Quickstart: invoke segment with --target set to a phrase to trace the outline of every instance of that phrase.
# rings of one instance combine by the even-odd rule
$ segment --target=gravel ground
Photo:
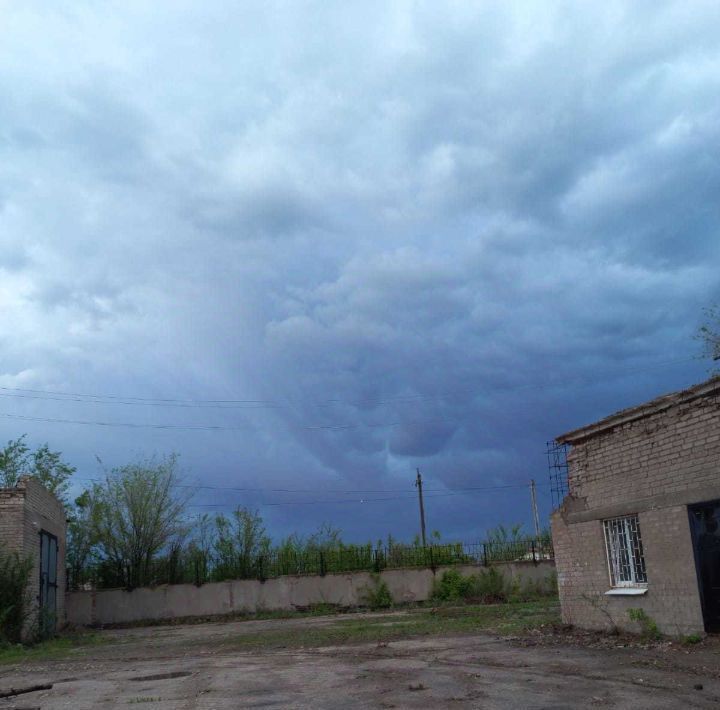
[[[261,641],[263,633],[329,627],[339,622],[337,616],[294,619],[200,624],[103,631],[98,645],[70,651],[61,659],[0,666],[0,690],[52,682],[52,688],[0,700],[0,709],[69,708],[76,710],[138,706],[150,709],[275,707],[282,708],[568,708],[720,708],[720,644],[712,640],[689,648],[673,642],[643,644],[628,638],[577,633],[551,628],[507,638],[480,633],[338,646],[239,648],[226,640],[251,635]],[[387,614],[387,624],[402,624],[403,613]]]

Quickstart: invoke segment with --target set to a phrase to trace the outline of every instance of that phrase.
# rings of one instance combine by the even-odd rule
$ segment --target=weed
[[[373,587],[367,587],[364,594],[363,601],[370,609],[385,609],[393,606],[393,599],[389,589],[385,581],[381,579],[379,574],[372,575]]]
[[[508,597],[510,601],[530,601],[539,599],[550,596],[557,597],[557,587],[556,576],[554,573],[542,579],[533,580],[531,579],[515,580],[508,592]]]
[[[29,646],[18,644],[0,644],[0,665],[8,663],[22,663],[33,659],[48,660],[67,657],[70,652],[81,651],[89,652],[92,647],[111,642],[110,637],[95,633],[82,633],[84,634],[64,635]]]
[[[512,635],[544,625],[560,623],[558,603],[554,601],[544,600],[540,602],[491,605],[465,605],[458,607],[441,606],[430,609],[424,608],[411,610],[402,615],[390,617],[384,615],[369,618],[364,615],[358,615],[354,618],[338,618],[334,623],[313,626],[277,628],[257,633],[228,634],[214,642],[225,648],[313,647],[330,646],[353,643],[386,643],[396,640],[450,634],[477,633],[481,631]]]
[[[432,596],[433,600],[444,601],[455,601],[467,598],[471,596],[474,590],[476,580],[473,575],[465,576],[455,569],[451,569],[444,572],[439,580],[435,580]]]
[[[696,634],[693,634],[682,637],[682,645],[694,645],[703,642],[703,636]]]
[[[466,576],[454,569],[444,572],[440,580],[435,582],[432,596],[433,600],[440,601],[476,600],[486,603],[502,602],[508,600],[508,592],[503,575],[497,568],[493,567],[476,574]]]
[[[627,610],[629,618],[640,625],[641,635],[643,638],[656,640],[662,637],[655,621],[641,608],[631,608]]]
[[[338,605],[332,604],[325,602],[310,604],[306,612],[313,616],[321,616],[334,614],[338,612]]]
[[[0,550],[0,641],[15,643],[20,641],[24,624],[28,616],[28,585],[33,563],[29,557],[24,557],[15,552],[7,553]]]

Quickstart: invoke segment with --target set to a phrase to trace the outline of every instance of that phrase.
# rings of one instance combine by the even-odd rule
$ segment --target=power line
[[[6,413],[0,413],[0,417],[4,418],[38,422],[87,425],[106,427],[142,428],[176,430],[224,431],[237,431],[248,427],[230,426],[196,425],[145,424],[141,424],[129,422],[108,422],[92,420],[80,420],[59,418],[39,417]]]
[[[257,502],[252,504],[260,507],[270,507],[294,505],[313,505],[336,504],[367,504],[401,500],[408,501],[407,496],[391,496],[393,497],[375,498],[369,498],[329,500],[297,501]],[[211,508],[234,507],[232,503],[224,502],[225,503],[188,504],[188,507],[197,508]],[[425,496],[428,498],[436,498],[451,497],[461,495],[466,495],[466,493],[456,492],[450,492],[446,493],[437,493]]]
[[[287,493],[318,493],[317,488],[311,489],[302,489],[255,487],[241,487],[219,486],[200,484],[178,484],[177,487],[198,490],[212,490],[238,492]],[[528,483],[518,483],[516,484],[506,484],[491,486],[475,486],[455,488],[450,491],[446,488],[437,488],[425,489],[426,492],[439,493],[457,492],[458,494],[470,491],[487,491],[526,488]],[[406,491],[406,489],[327,489],[325,493],[338,494],[349,494],[353,495],[364,494],[404,493],[413,498],[416,494],[412,491]],[[74,480],[79,480],[95,482],[103,482],[103,478],[74,477]],[[539,486],[549,486],[549,484],[536,484]]]
[[[114,427],[140,429],[199,431],[244,431],[249,426],[203,425],[148,424],[133,422],[114,422],[44,417],[4,413],[0,413],[1,418],[46,423],[69,424],[110,428]],[[290,406],[268,400],[156,400],[141,398],[123,398],[126,403],[136,403],[129,400],[135,400],[139,403],[175,403],[179,406],[196,406],[218,404],[255,404],[263,406],[241,407],[246,411],[257,409],[272,408],[277,409]],[[436,418],[404,422],[397,421],[373,423],[316,425],[304,425],[301,429],[311,431],[341,431],[365,428],[391,428],[400,426],[454,421],[446,418]],[[100,398],[105,397],[109,400],[121,400],[117,395],[83,395],[68,393],[72,397],[93,397],[93,400],[69,400],[62,397],[50,397],[58,401],[76,401],[101,403]],[[503,391],[516,391],[535,388],[544,388],[568,383],[568,379],[560,383],[541,384],[533,383],[505,389]],[[700,359],[698,355],[686,358],[671,360],[656,364],[654,367]],[[417,399],[423,398],[434,399],[446,397],[451,393],[436,395],[415,395]],[[652,367],[626,371],[616,376],[623,376],[646,371]],[[58,394],[39,390],[13,390],[19,392],[31,392],[53,395]],[[392,400],[376,400],[375,403],[386,403]],[[1,387],[2,390],[11,390],[12,388]],[[343,400],[326,400],[338,402]],[[228,406],[220,408],[234,408]]]
[[[385,497],[300,501],[262,501],[251,503],[259,507],[272,507],[292,505],[362,504],[366,504],[401,500],[406,501],[415,497],[415,492],[398,489],[348,489],[346,490],[328,490],[327,493],[338,495],[378,494],[396,492],[404,494]],[[517,489],[527,487],[527,483],[492,486],[475,486],[459,488],[449,491],[445,489],[427,489],[427,498],[443,498],[477,493],[496,492],[503,490]],[[252,488],[215,486],[187,484],[177,484],[181,488],[188,488],[196,490],[217,490],[226,492],[293,493],[317,493],[317,489]],[[188,507],[195,508],[237,508],[237,503],[225,501],[221,503],[188,503]],[[100,481],[103,479],[91,478],[83,478],[79,480]]]
[[[27,393],[39,395],[51,395],[59,397],[75,397],[81,400],[112,400],[135,404],[198,404],[279,404],[272,400],[240,399],[224,399],[220,400],[206,399],[151,398],[101,394],[87,394],[72,392],[58,392],[50,390],[3,387],[0,391],[8,392]]]
[[[77,402],[87,404],[106,404],[136,406],[152,406],[209,409],[237,409],[241,410],[274,409],[283,408],[283,404],[266,401],[221,401],[215,402],[209,401],[188,402],[165,400],[152,401],[148,400],[133,401],[113,398],[105,400],[100,398],[87,399],[82,396],[59,393],[26,394],[19,391],[0,391],[0,397],[65,402]],[[0,387],[0,390],[8,390],[12,388]]]
[[[241,426],[213,425],[189,425],[159,424],[128,422],[111,422],[95,420],[84,420],[43,417],[5,413],[0,413],[0,417],[24,421],[81,425],[143,429],[207,431],[240,431],[249,429],[249,425]],[[316,430],[339,431],[363,428],[388,428],[410,424],[421,424],[441,422],[448,422],[447,418],[437,418],[433,419],[424,419],[405,422],[399,421],[372,423],[346,424],[302,426],[301,429],[311,431]]]
[[[0,396],[5,397],[100,404],[116,404],[130,406],[151,406],[197,408],[246,409],[292,409],[293,405],[278,400],[258,399],[193,399],[136,397],[110,394],[95,394],[9,387],[1,386]],[[339,398],[331,398],[309,402],[315,406],[327,406],[333,404],[349,404],[356,407],[372,404],[378,405],[392,403],[411,403],[425,400],[442,399],[479,393],[483,391],[463,389],[431,394],[400,395],[393,397],[369,398],[355,401]],[[637,368],[620,371],[606,375],[620,377],[640,373],[670,365],[702,359],[703,356],[697,355],[667,360]],[[502,391],[519,391],[529,389],[539,389],[566,384],[572,381],[595,380],[595,374],[590,378],[584,375],[564,379],[560,382],[548,383],[531,383],[498,389]]]

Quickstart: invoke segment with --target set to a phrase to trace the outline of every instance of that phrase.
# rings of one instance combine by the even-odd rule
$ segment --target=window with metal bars
[[[603,521],[610,579],[612,587],[630,587],[643,586],[647,584],[647,578],[639,523],[637,514]]]

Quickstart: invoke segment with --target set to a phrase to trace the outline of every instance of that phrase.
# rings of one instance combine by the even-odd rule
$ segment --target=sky
[[[307,534],[326,521],[350,539],[412,538],[419,529],[415,477],[418,467],[425,481],[427,525],[447,539],[475,541],[496,524],[531,523],[529,480],[536,479],[543,525],[552,509],[545,443],[568,430],[709,376],[695,337],[705,309],[720,300],[720,5],[716,2],[271,2],[48,2],[0,0],[0,442],[25,434],[32,447],[47,442],[77,468],[73,494],[112,467],[176,451],[187,485],[197,486],[190,514],[226,512],[239,505],[259,509],[272,535]]]

